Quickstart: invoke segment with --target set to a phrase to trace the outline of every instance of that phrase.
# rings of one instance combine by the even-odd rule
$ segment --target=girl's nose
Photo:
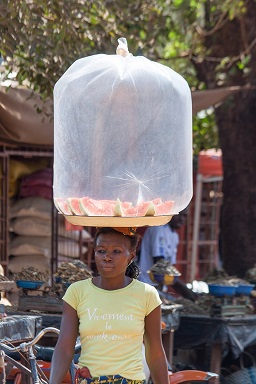
[[[103,257],[104,260],[111,260],[112,258],[110,253],[108,252],[106,252]]]

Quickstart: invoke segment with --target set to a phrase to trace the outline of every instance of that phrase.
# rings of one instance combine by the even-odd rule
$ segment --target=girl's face
[[[129,239],[125,236],[121,234],[109,233],[107,234],[100,234],[96,240],[95,253],[95,258],[96,264],[98,271],[102,276],[107,277],[114,277],[122,274],[124,275],[128,265],[135,256],[135,251],[132,251]]]

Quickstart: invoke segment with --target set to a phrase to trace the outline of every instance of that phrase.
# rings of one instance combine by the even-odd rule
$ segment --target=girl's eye
[[[105,250],[100,249],[95,251],[99,254],[104,254],[105,252]]]
[[[121,253],[121,251],[116,249],[115,251],[114,249],[114,253],[117,254]]]

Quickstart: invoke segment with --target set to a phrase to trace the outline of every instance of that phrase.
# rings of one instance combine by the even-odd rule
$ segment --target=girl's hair
[[[111,227],[99,227],[101,228],[97,228],[97,231],[94,237],[93,245],[95,249],[97,239],[100,234],[119,234],[129,240],[132,251],[136,251],[137,246],[139,242],[141,236],[138,234],[134,232],[134,234],[132,235],[126,235],[121,232],[116,230]],[[140,273],[139,269],[137,265],[133,260],[127,267],[125,275],[132,278],[137,279]]]

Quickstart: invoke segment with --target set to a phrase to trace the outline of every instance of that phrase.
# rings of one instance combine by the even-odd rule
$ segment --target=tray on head
[[[169,215],[159,216],[131,217],[125,217],[103,216],[74,216],[64,215],[65,219],[69,222],[74,225],[86,226],[105,227],[133,227],[152,226],[156,226],[163,225],[167,223],[171,220],[172,216]]]

